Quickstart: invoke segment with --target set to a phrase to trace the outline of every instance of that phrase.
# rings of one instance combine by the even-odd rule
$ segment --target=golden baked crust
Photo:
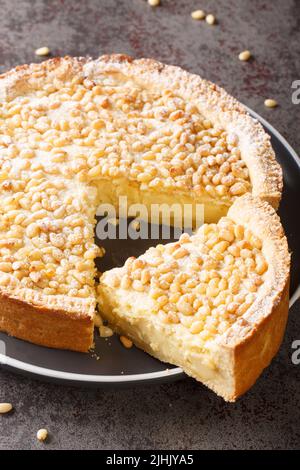
[[[279,349],[284,333],[288,315],[289,303],[290,257],[287,241],[279,217],[266,202],[256,200],[254,205],[249,195],[245,195],[230,208],[228,215],[234,220],[245,225],[264,241],[264,254],[268,263],[268,275],[261,290],[259,304],[249,309],[241,320],[237,321],[222,339],[221,343],[224,348],[232,352],[232,358],[234,365],[234,375],[235,379],[233,393],[231,399],[235,399],[251,387],[261,372],[270,362]]]
[[[194,322],[189,329],[183,329],[182,322],[187,317],[174,317],[174,310],[160,318],[160,312],[154,311],[157,302],[149,301],[150,295],[138,286],[122,288],[122,281],[126,275],[123,268],[116,268],[103,274],[99,287],[100,307],[103,315],[117,332],[127,335],[141,348],[163,361],[175,364],[183,368],[185,372],[208,386],[227,401],[233,401],[250,388],[264,369],[275,355],[282,341],[288,314],[289,274],[290,257],[286,239],[279,218],[272,207],[266,202],[246,194],[235,201],[229,211],[228,216],[232,221],[245,227],[262,241],[262,253],[268,265],[268,269],[263,275],[263,282],[258,289],[255,297],[244,313],[237,315],[234,321],[224,332],[213,331],[213,335],[208,335],[201,329],[192,331]],[[168,288],[163,285],[167,296],[174,295],[171,283]],[[161,262],[150,274],[152,283],[155,276],[155,270],[160,271]],[[198,314],[191,311],[184,312],[190,319]],[[121,286],[114,281],[121,278]],[[198,247],[198,240],[194,239],[193,243]],[[181,293],[179,303],[183,297]]]
[[[151,59],[134,60],[124,55],[101,56],[97,61],[81,58],[70,58],[52,59],[39,64],[26,65],[18,67],[0,76],[0,92],[1,102],[5,103],[26,95],[43,89],[45,81],[58,89],[63,88],[66,82],[74,81],[83,82],[88,90],[104,78],[121,76],[137,87],[141,86],[147,90],[168,89],[185,101],[192,102],[203,116],[211,120],[214,126],[221,126],[226,132],[234,135],[233,140],[237,138],[242,160],[246,165],[250,174],[250,181],[246,175],[243,192],[251,182],[252,193],[267,201],[276,208],[279,204],[282,187],[281,169],[276,162],[269,138],[260,124],[251,118],[240,104],[219,87],[179,68],[162,64]],[[3,309],[0,324],[0,329],[18,337],[49,346],[82,350],[87,350],[92,343],[93,313],[95,302],[94,294],[90,293],[85,299],[76,299],[66,296],[47,295],[42,291],[14,285],[10,286],[9,275],[5,275],[1,288],[1,302]],[[170,171],[171,179],[169,192],[181,187],[184,194],[191,193],[196,201],[199,189],[196,184],[191,186],[191,175],[181,175],[183,180],[177,180],[174,172]],[[131,183],[143,201],[144,191],[137,187],[137,181],[132,179]],[[222,201],[222,211],[226,212],[234,197]],[[111,175],[107,173],[101,184],[110,181]],[[128,168],[121,170],[121,176],[128,174]],[[169,180],[162,175],[159,183]],[[155,195],[155,189],[149,191],[150,197]],[[83,183],[88,186],[91,182],[91,178]],[[4,147],[8,145],[5,138],[2,143]],[[87,222],[92,223],[90,215]]]
[[[86,352],[90,348],[93,341],[93,317],[95,309],[95,302],[84,301],[85,299],[69,299],[41,295],[29,289],[16,293],[6,292],[2,290],[0,297],[0,330],[18,338],[40,345],[54,348],[76,350],[74,351]]]

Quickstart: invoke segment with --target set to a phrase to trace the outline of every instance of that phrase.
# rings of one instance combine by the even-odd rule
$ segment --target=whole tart
[[[117,206],[121,195],[127,196],[128,205],[141,202],[149,209],[152,203],[204,204],[206,222],[216,223],[243,194],[250,193],[277,208],[282,190],[281,170],[275,159],[269,137],[258,122],[250,117],[241,104],[217,86],[179,68],[162,64],[151,59],[134,60],[125,55],[111,55],[95,60],[65,57],[18,67],[0,77],[0,290],[0,329],[16,337],[50,347],[87,351],[92,344],[94,311],[96,306],[95,271],[94,259],[104,253],[94,243],[95,216],[98,205],[103,202]]]

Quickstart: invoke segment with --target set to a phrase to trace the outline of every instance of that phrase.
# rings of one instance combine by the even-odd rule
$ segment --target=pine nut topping
[[[195,103],[186,101],[172,89],[149,90],[141,85],[133,86],[127,77],[111,75],[108,80],[94,80],[77,76],[55,81],[53,76],[39,66],[33,69],[30,91],[16,97],[12,94],[1,104],[1,119],[5,134],[0,139],[1,154],[0,185],[2,189],[0,203],[4,207],[0,243],[0,285],[7,287],[13,285],[19,289],[33,289],[50,297],[58,295],[87,299],[94,299],[96,269],[93,260],[106,252],[94,244],[94,214],[98,204],[97,183],[104,180],[113,182],[123,177],[143,189],[158,188],[163,191],[190,191],[194,194],[202,193],[207,198],[218,198],[227,205],[234,199],[251,190],[249,171],[241,156],[238,136],[205,118]],[[235,265],[242,248],[236,242],[243,239],[236,236],[233,222],[224,227],[222,237],[216,228],[204,242],[208,252],[202,261],[195,259],[191,262],[192,276],[181,267],[193,256],[191,236],[183,235],[178,243],[152,250],[136,263],[131,259],[126,262],[126,277],[112,273],[108,281],[112,288],[133,289],[138,293],[151,291],[151,295],[163,311],[169,308],[169,296],[186,289],[190,292],[200,288],[205,296],[209,274],[227,259],[226,270]],[[264,276],[265,266],[256,256],[260,251],[259,242],[253,243],[257,251],[250,262],[241,257],[244,269],[251,270],[258,276]],[[182,319],[177,311],[168,318]],[[193,301],[187,301],[194,312]],[[211,291],[216,294],[218,287],[214,286]]]
[[[153,303],[153,310],[162,323],[170,325],[174,328],[186,328],[191,335],[197,336],[200,342],[205,342],[219,334],[224,334],[239,317],[245,314],[255,301],[258,292],[264,281],[264,276],[268,269],[268,265],[262,253],[263,243],[249,229],[245,229],[243,225],[234,223],[229,217],[222,217],[217,224],[204,224],[195,235],[182,234],[178,242],[166,245],[159,245],[155,248],[151,248],[139,258],[128,260],[124,266],[117,275],[122,279],[121,284],[122,289],[133,289],[139,292],[147,292]],[[156,258],[160,259],[158,263],[152,261]]]

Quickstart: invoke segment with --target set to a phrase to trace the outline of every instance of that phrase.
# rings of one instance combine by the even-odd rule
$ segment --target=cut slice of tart
[[[95,289],[95,272],[94,257],[102,255],[102,251],[94,242],[94,212],[96,191],[78,184],[74,184],[57,175],[55,179],[48,178],[44,175],[37,176],[40,170],[32,173],[24,185],[26,189],[19,200],[9,195],[0,198],[1,221],[0,251],[2,255],[0,261],[0,329],[19,338],[50,347],[87,351],[91,346],[93,339],[93,319],[96,306]]]
[[[286,239],[278,216],[269,204],[249,195],[245,195],[235,201],[229,210],[227,217],[221,218],[217,224],[204,224],[194,236],[183,234],[178,242],[151,248],[137,259],[129,258],[123,267],[110,270],[102,275],[98,289],[101,312],[115,331],[128,337],[139,347],[161,360],[182,367],[185,372],[205,384],[226,400],[233,401],[247,390],[256,380],[264,368],[269,364],[279,347],[284,333],[288,310],[289,272],[290,257]]]
[[[253,120],[239,103],[218,87],[176,67],[164,65],[153,60],[135,60],[123,55],[102,56],[96,61],[80,58],[51,59],[40,64],[24,65],[0,76],[0,302],[1,306],[0,329],[20,338],[44,345],[86,351],[92,344],[94,302],[94,260],[98,252],[93,243],[94,216],[98,205],[103,202],[119,206],[119,196],[126,196],[128,205],[141,202],[149,210],[153,203],[204,205],[206,221],[217,221],[241,194],[251,192],[277,207],[281,196],[282,184],[281,170],[275,159],[269,138],[260,124]]]

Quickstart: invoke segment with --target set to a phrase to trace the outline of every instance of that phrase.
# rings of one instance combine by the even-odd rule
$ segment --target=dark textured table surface
[[[272,123],[297,150],[300,144],[299,125],[299,105],[292,104],[292,82],[300,78],[300,0],[162,0],[160,8],[150,8],[145,0],[50,0],[2,0],[0,20],[0,69],[4,71],[16,65],[36,60],[33,50],[43,45],[50,47],[53,55],[90,55],[95,57],[103,53],[124,52],[136,56],[152,56],[165,62],[179,65],[221,85]],[[176,383],[157,386],[122,390],[105,390],[91,391],[41,383],[3,371],[0,372],[0,401],[12,402],[15,410],[7,415],[0,415],[0,449],[96,449],[157,449],[300,448],[300,396],[299,377],[300,367],[291,363],[292,341],[300,338],[300,303],[291,310],[285,341],[277,357],[252,389],[235,404],[227,404],[190,378]],[[216,15],[219,24],[213,26],[191,20],[190,13],[198,7]],[[46,445],[38,443],[35,436],[37,429],[47,427],[51,435]],[[255,58],[248,63],[241,63],[236,56],[244,49],[251,49]],[[279,101],[279,107],[273,110],[264,108],[263,102],[268,96]]]

